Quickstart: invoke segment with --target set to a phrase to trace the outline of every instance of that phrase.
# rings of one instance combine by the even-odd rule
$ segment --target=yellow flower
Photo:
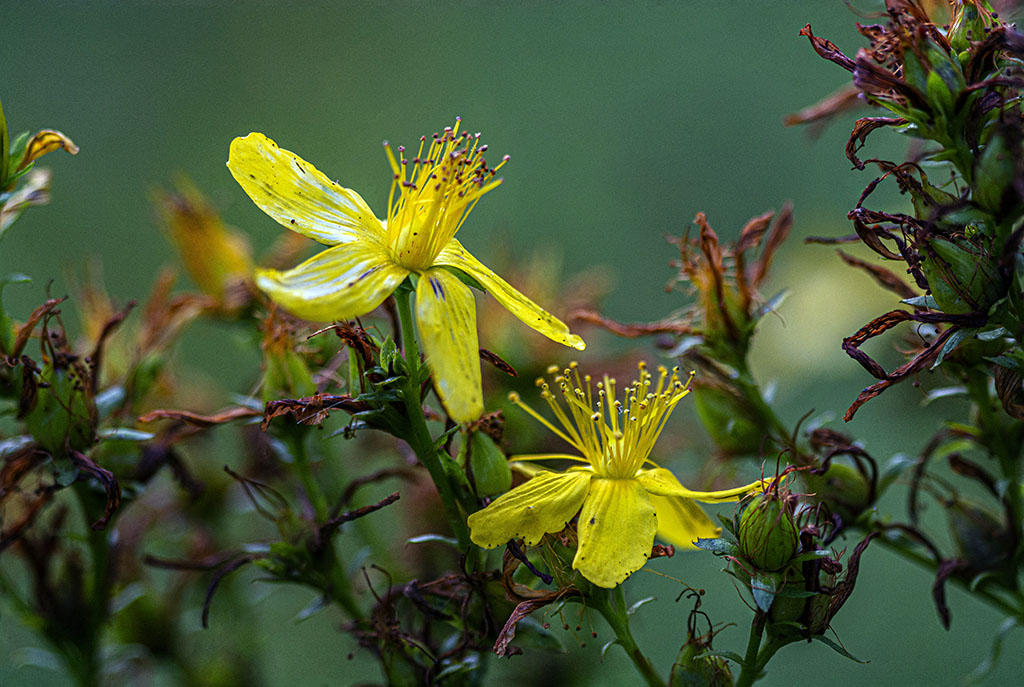
[[[289,271],[257,270],[256,284],[282,307],[307,320],[326,321],[358,317],[375,309],[411,274],[417,275],[415,315],[422,345],[433,370],[442,402],[455,421],[471,421],[483,413],[475,308],[472,292],[454,272],[464,272],[527,325],[557,342],[582,350],[586,345],[565,324],[524,296],[471,255],[454,237],[477,200],[502,182],[494,173],[508,158],[492,169],[487,166],[478,134],[459,133],[459,121],[428,142],[424,136],[414,160],[406,160],[403,147],[398,147],[398,159],[388,144],[384,143],[393,174],[386,222],[377,218],[359,194],[332,181],[307,162],[257,132],[231,142],[228,169],[252,200],[279,224],[331,247]]]
[[[615,380],[607,378],[597,383],[596,406],[589,375],[581,378],[575,364],[553,379],[567,401],[564,408],[543,379],[538,379],[542,397],[547,401],[562,429],[555,426],[511,393],[510,399],[583,455],[557,454],[518,456],[514,460],[527,461],[558,459],[582,463],[562,473],[539,471],[533,477],[468,518],[472,541],[485,548],[493,548],[520,537],[529,545],[537,544],[545,533],[560,532],[578,512],[578,549],[572,564],[589,581],[603,587],[615,587],[644,564],[652,549],[655,534],[675,545],[691,548],[698,537],[716,537],[721,532],[694,501],[713,503],[733,501],[759,486],[760,482],[719,492],[696,492],[683,487],[671,472],[654,464],[648,456],[675,405],[691,391],[678,379],[678,369],[662,369],[656,382],[641,362],[639,378],[626,391],[624,404],[616,399]]]

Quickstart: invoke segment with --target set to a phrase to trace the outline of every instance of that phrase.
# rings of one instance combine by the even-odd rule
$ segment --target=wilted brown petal
[[[864,145],[868,135],[876,129],[888,126],[895,126],[906,124],[907,120],[897,117],[866,117],[856,120],[846,146],[846,156],[858,169],[863,170],[866,165],[855,155]]]
[[[364,401],[357,401],[348,395],[317,394],[311,397],[296,399],[285,399],[267,402],[265,409],[261,429],[265,430],[273,418],[291,413],[298,424],[315,425],[322,423],[332,410],[343,410],[352,414],[365,411],[370,409],[370,405]]]
[[[838,250],[836,251],[843,261],[852,266],[862,269],[872,276],[880,285],[905,299],[913,297],[917,295],[914,290],[893,272],[881,266],[872,264]]]
[[[1024,419],[1024,389],[1022,389],[1022,377],[1019,373],[994,363],[992,367],[996,390],[1005,411],[1012,417],[1019,419]]]
[[[78,451],[72,450],[69,453],[70,458],[76,467],[82,472],[97,479],[103,486],[106,494],[106,500],[103,516],[91,524],[92,530],[101,530],[105,528],[114,511],[119,507],[121,500],[121,489],[112,472],[101,467],[86,455]]]
[[[854,61],[841,52],[835,44],[828,40],[813,35],[810,24],[809,23],[800,30],[799,35],[808,37],[814,50],[822,57],[839,65],[848,71],[852,72],[855,65]]]
[[[864,353],[847,343],[854,337],[844,340],[843,347],[844,351],[859,362],[872,374],[883,381],[873,384],[863,390],[844,415],[844,421],[850,421],[860,406],[881,393],[890,386],[917,372],[928,364],[939,352],[945,342],[958,328],[950,327],[940,334],[932,344],[913,359],[889,373],[885,373],[884,369]],[[903,313],[904,317],[886,326],[865,338],[870,338],[902,321],[909,319],[919,319],[904,311],[894,311],[877,319],[857,333],[862,333],[873,324],[896,313]]]
[[[489,363],[496,368],[513,377],[517,377],[519,376],[517,372],[511,365],[496,354],[486,349],[481,348],[479,351],[479,355],[481,359]]]
[[[812,124],[812,135],[820,131],[825,123],[833,117],[865,103],[860,98],[860,91],[851,83],[847,83],[818,102],[795,113],[787,115],[783,121],[785,126]]]
[[[602,316],[601,314],[591,310],[577,310],[570,313],[568,317],[569,321],[580,321],[595,325],[624,338],[635,338],[665,333],[681,335],[689,334],[693,331],[689,325],[673,320],[664,320],[660,322],[640,324],[623,324]]]
[[[207,428],[235,420],[262,416],[264,412],[243,406],[237,406],[212,415],[203,415],[189,411],[160,409],[151,411],[140,417],[139,422],[148,423],[163,419],[176,420],[196,427]]]
[[[788,236],[793,224],[793,213],[792,204],[787,201],[777,215],[765,241],[761,256],[755,266],[752,283],[756,289],[768,275],[774,255]]]
[[[509,646],[514,638],[518,622],[536,610],[566,598],[580,595],[579,591],[572,587],[561,589],[536,598],[524,600],[517,605],[502,629],[494,646],[494,652],[500,657],[507,657],[521,652],[517,648]]]

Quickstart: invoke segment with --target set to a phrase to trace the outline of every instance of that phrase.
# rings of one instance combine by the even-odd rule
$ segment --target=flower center
[[[537,380],[542,396],[551,408],[561,428],[556,427],[527,405],[516,395],[509,398],[578,450],[597,475],[612,479],[633,479],[648,461],[655,442],[676,404],[689,393],[689,383],[683,384],[678,377],[678,369],[659,368],[659,377],[655,380],[642,362],[639,367],[639,379],[627,388],[622,401],[616,399],[616,381],[606,376],[596,384],[597,394],[592,393],[591,377],[579,375],[576,364],[572,363],[561,375],[556,367],[548,370],[566,402],[563,406],[543,378]]]
[[[389,200],[386,227],[386,243],[395,263],[412,271],[423,271],[431,266],[439,253],[452,239],[479,198],[503,182],[495,177],[496,171],[509,159],[507,155],[493,170],[489,168],[483,155],[488,146],[479,144],[480,135],[457,131],[461,121],[457,119],[454,127],[447,127],[442,134],[434,134],[428,147],[425,136],[421,138],[418,154],[411,161],[405,157],[405,146],[399,146],[397,159],[388,143],[385,147],[394,175]]]

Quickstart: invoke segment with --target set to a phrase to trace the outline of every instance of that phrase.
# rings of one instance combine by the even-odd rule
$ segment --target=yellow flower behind
[[[572,564],[585,578],[602,587],[615,587],[647,562],[656,535],[678,546],[692,548],[697,537],[716,537],[721,532],[694,501],[713,503],[733,501],[761,485],[761,481],[725,491],[699,492],[684,488],[671,472],[654,464],[649,457],[655,442],[676,404],[690,392],[689,384],[681,383],[677,370],[662,369],[656,382],[641,362],[639,377],[626,391],[624,403],[616,399],[615,380],[606,377],[597,384],[596,400],[589,375],[581,378],[575,363],[553,379],[566,401],[564,408],[543,379],[537,381],[561,428],[555,426],[511,393],[511,400],[582,454],[545,454],[513,457],[518,461],[567,460],[581,464],[561,473],[542,471],[468,518],[472,541],[485,548],[499,547],[512,539],[522,538],[528,546],[538,543],[545,533],[560,532],[578,512],[578,549]]]
[[[439,395],[452,418],[460,422],[473,420],[483,412],[474,296],[455,271],[465,273],[523,322],[556,342],[582,350],[586,345],[565,324],[524,296],[472,256],[454,237],[477,200],[503,182],[494,175],[509,157],[491,170],[483,156],[487,146],[479,145],[479,134],[459,133],[459,121],[429,141],[423,136],[416,156],[410,161],[400,145],[397,158],[388,143],[384,144],[393,174],[386,221],[377,218],[359,194],[330,180],[313,166],[258,132],[232,141],[227,167],[255,204],[283,226],[331,247],[288,271],[256,270],[256,285],[287,310],[308,320],[325,321],[356,318],[377,308],[411,273],[418,277],[415,312],[420,339],[435,376]]]

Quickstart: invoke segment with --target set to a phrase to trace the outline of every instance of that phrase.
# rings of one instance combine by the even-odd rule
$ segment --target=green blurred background
[[[796,233],[782,250],[768,289],[792,290],[778,317],[766,320],[755,344],[756,371],[764,382],[775,382],[784,417],[791,423],[809,410],[841,412],[870,378],[838,348],[842,338],[896,302],[861,274],[843,266],[830,248],[802,245],[802,236],[848,234],[846,213],[872,175],[851,170],[842,152],[854,114],[811,138],[807,130],[783,128],[782,116],[811,104],[844,82],[844,72],[817,57],[797,31],[807,22],[852,54],[862,43],[853,22],[864,21],[840,2],[626,3],[339,3],[203,2],[47,3],[0,0],[0,93],[11,131],[56,127],[82,147],[76,158],[57,153],[42,161],[55,172],[52,205],[26,213],[0,245],[0,272],[21,271],[36,278],[32,286],[7,289],[9,309],[22,317],[49,292],[66,293],[69,270],[81,270],[87,257],[102,261],[107,288],[118,301],[144,297],[155,272],[174,258],[154,219],[150,193],[184,171],[261,250],[281,231],[240,190],[224,167],[231,138],[259,130],[363,195],[380,216],[391,180],[380,142],[412,143],[460,117],[470,131],[482,131],[494,157],[508,152],[504,185],[476,208],[459,237],[485,263],[524,259],[540,250],[558,255],[567,276],[594,264],[606,265],[615,282],[604,312],[624,322],[660,318],[684,303],[663,291],[676,252],[662,237],[680,233],[702,209],[722,238],[734,238],[748,217],[793,201]],[[953,630],[942,631],[930,599],[931,579],[875,546],[865,554],[856,593],[833,625],[846,648],[871,663],[856,665],[819,644],[790,646],[774,661],[763,684],[898,685],[955,684],[987,655],[1000,618],[965,595],[952,591]],[[241,593],[253,596],[255,628],[231,641],[258,642],[268,685],[345,684],[376,677],[345,657],[355,645],[328,613],[298,624],[293,617],[310,600],[306,592],[243,584]],[[922,392],[907,384],[868,404],[847,428],[878,457],[917,452],[938,422],[963,410],[947,400],[922,410]],[[742,650],[748,616],[719,561],[708,554],[682,554],[647,566],[708,590],[703,607],[715,622],[738,621],[718,637],[716,648]],[[631,580],[631,595],[659,597],[637,614],[638,640],[665,670],[684,633],[688,603],[673,604],[679,585],[643,571]],[[260,357],[248,341],[212,325],[191,330],[183,347],[189,360],[224,381],[225,391],[245,392]],[[67,683],[31,664],[33,638],[5,608],[0,616],[0,685]],[[628,684],[633,675],[620,651],[612,647],[600,665],[598,638],[560,661],[566,667],[592,666],[586,684]],[[529,655],[500,663],[501,683],[543,684]],[[1024,667],[1024,655],[1009,646],[991,681],[1016,685]],[[870,155],[900,157],[906,142],[883,131],[871,137]],[[875,207],[902,202],[890,189],[881,190]],[[194,616],[197,643],[219,630],[198,630],[198,607]],[[902,517],[899,495],[884,506]],[[674,419],[700,431],[691,414]]]

